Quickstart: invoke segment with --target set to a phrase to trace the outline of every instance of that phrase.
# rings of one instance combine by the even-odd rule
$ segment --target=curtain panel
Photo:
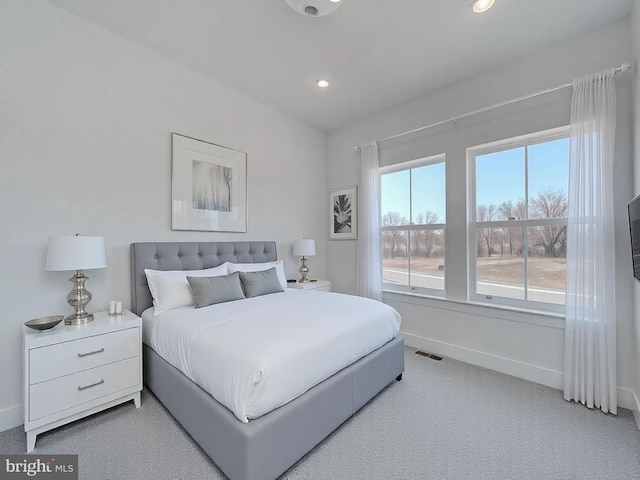
[[[380,216],[380,175],[379,171],[378,144],[374,141],[360,146],[361,158],[360,201],[359,226],[357,252],[357,295],[378,300],[382,300],[381,245]]]
[[[586,75],[574,80],[571,113],[570,159],[569,174],[569,208],[567,234],[567,272],[564,373],[564,398],[582,403],[590,408],[599,408],[606,413],[617,414],[615,282],[613,186],[612,175],[616,121],[616,96],[614,80],[615,69]]]

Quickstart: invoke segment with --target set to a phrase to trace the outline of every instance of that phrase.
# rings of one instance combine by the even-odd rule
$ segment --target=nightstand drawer
[[[140,347],[139,328],[131,328],[124,330],[98,335],[33,349],[29,351],[30,359],[29,381],[30,385],[115,362],[128,358],[140,355]]]
[[[58,378],[30,386],[30,392],[29,417],[30,421],[104,397],[130,387],[134,387],[140,383],[140,358],[136,357]]]

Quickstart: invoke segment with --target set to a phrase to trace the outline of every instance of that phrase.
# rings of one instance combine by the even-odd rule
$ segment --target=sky
[[[525,148],[522,147],[476,157],[476,187],[477,205],[499,205],[507,201],[517,202],[525,199]],[[528,178],[529,199],[534,198],[546,188],[568,192],[568,182],[569,138],[528,146],[529,173]],[[446,222],[445,179],[445,163],[439,163],[412,169],[411,177],[413,201],[412,220],[415,224],[417,214],[429,210],[437,214],[441,223]],[[401,171],[382,176],[382,192],[381,199],[382,213],[395,212],[409,219],[410,171]]]
[[[445,165],[444,162],[412,169],[411,178],[412,189],[410,186],[410,175],[408,170],[383,175],[381,184],[382,190],[381,198],[382,214],[389,212],[396,212],[408,220],[410,215],[410,190],[413,196],[413,223],[419,213],[424,213],[429,210],[439,215],[439,222],[445,223]]]

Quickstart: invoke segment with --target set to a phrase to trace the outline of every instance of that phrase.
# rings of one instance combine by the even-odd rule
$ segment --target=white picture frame
[[[357,226],[358,222],[357,213],[357,185],[331,190],[329,197],[329,228],[331,240],[352,240],[357,239]]]
[[[227,232],[247,232],[247,154],[242,152],[172,132],[172,230],[212,231]]]

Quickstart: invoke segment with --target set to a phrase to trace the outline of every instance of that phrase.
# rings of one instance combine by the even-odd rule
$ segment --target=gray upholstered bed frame
[[[233,480],[273,480],[284,472],[396,378],[400,378],[404,368],[404,343],[400,336],[391,341],[357,362],[339,372],[286,405],[247,424],[240,422],[230,411],[148,347],[144,346],[144,381],[148,387],[228,477]],[[170,270],[190,270],[214,267],[227,261],[237,263],[256,263],[276,260],[276,246],[274,242],[190,242],[186,243],[135,243],[131,245],[131,310],[138,315],[153,304],[143,269]]]

